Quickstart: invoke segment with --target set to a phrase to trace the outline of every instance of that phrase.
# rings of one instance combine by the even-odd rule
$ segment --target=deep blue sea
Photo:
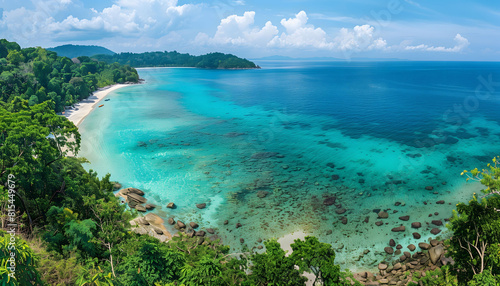
[[[250,249],[261,245],[256,239],[277,238],[298,231],[316,236],[337,248],[337,262],[352,269],[376,267],[376,262],[384,258],[383,250],[391,237],[404,246],[434,237],[429,230],[439,228],[444,237],[447,233],[446,226],[434,226],[431,220],[445,220],[458,201],[468,201],[473,193],[481,189],[479,185],[466,182],[460,174],[464,169],[483,167],[496,155],[500,155],[500,63],[478,62],[284,62],[261,61],[259,70],[206,70],[186,68],[162,68],[140,69],[139,74],[147,83],[123,88],[109,95],[104,107],[93,111],[81,125],[82,149],[79,155],[92,161],[88,167],[103,176],[108,173],[125,187],[136,187],[144,190],[149,201],[159,206],[154,212],[165,218],[174,217],[185,222],[196,221],[204,228],[212,227],[233,251],[241,250],[240,237]],[[388,210],[389,219],[377,219],[378,210]],[[419,221],[424,226],[418,230],[411,229],[411,222]],[[391,229],[404,224],[406,231],[395,233]],[[172,211],[164,206],[173,201],[178,207]],[[423,236],[419,241],[412,238],[416,230]],[[198,210],[196,203],[207,203],[207,208]],[[399,220],[404,215],[410,215],[410,221]],[[325,206],[325,199],[335,204]],[[365,248],[373,251],[363,255]]]

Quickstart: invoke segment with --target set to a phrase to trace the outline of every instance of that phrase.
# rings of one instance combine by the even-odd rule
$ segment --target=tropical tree
[[[250,268],[252,272],[249,278],[252,283],[256,285],[304,285],[307,278],[301,276],[299,271],[295,268],[295,264],[293,260],[285,255],[286,253],[275,239],[263,242],[266,248],[266,252],[261,254],[257,253],[253,254],[251,258],[252,264]]]
[[[32,250],[23,239],[19,238],[18,234],[14,233],[6,233],[2,231],[0,238],[0,279],[1,285],[10,286],[14,286],[41,285],[42,281],[40,280],[40,276],[36,269],[37,262],[37,258]]]

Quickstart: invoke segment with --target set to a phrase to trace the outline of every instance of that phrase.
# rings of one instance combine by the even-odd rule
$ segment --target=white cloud
[[[4,11],[2,20],[0,20],[0,29],[4,28],[14,40],[29,42],[34,39],[44,38],[86,40],[100,38],[111,35],[122,36],[141,36],[148,35],[154,38],[159,38],[183,23],[184,19],[189,19],[188,14],[199,6],[190,4],[178,5],[178,0],[146,0],[142,1],[132,0],[115,0],[114,4],[99,11],[90,7],[91,17],[81,19],[70,14],[72,6],[72,0],[32,0],[35,8],[30,10],[23,7],[9,11]],[[55,21],[55,15],[64,10],[69,15],[61,21]]]
[[[199,33],[194,41],[203,44],[214,44],[216,45],[225,44],[255,46],[265,46],[274,36],[278,34],[278,29],[270,21],[266,22],[265,26],[260,29],[254,26],[255,11],[247,11],[241,16],[235,15],[231,15],[221,20],[221,21],[214,36],[211,38],[207,35],[203,33]]]
[[[380,37],[376,38],[374,35],[375,30],[373,26],[367,25],[360,26],[356,26],[352,29],[342,28],[339,35],[335,38],[334,43],[335,48],[341,51],[353,51],[357,52],[361,51],[378,50],[386,49],[387,45],[386,41]]]
[[[470,45],[469,40],[459,34],[457,34],[454,39],[455,42],[455,46],[446,48],[448,47],[439,46],[435,47],[436,46],[430,46],[425,44],[421,44],[416,46],[403,46],[404,50],[411,51],[419,50],[421,51],[442,52],[460,52],[462,51]]]
[[[272,47],[312,47],[320,49],[331,49],[334,44],[328,41],[326,32],[320,28],[316,28],[312,25],[307,25],[308,18],[305,11],[300,11],[294,18],[282,19],[280,23],[287,30],[279,36],[274,37],[269,43],[268,45]]]

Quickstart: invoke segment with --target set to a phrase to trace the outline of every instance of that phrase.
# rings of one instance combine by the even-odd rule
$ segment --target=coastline
[[[111,92],[124,87],[129,86],[134,84],[115,84],[99,89],[91,94],[88,98],[81,101],[76,104],[74,109],[70,109],[65,111],[64,117],[68,118],[72,122],[78,127],[89,114],[97,107],[98,103],[102,100]]]

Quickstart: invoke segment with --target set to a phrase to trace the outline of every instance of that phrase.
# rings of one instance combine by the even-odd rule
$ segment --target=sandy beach
[[[89,115],[91,111],[97,107],[100,101],[106,97],[109,93],[123,87],[131,85],[129,84],[116,84],[111,86],[110,86],[97,90],[86,99],[74,105],[76,107],[73,109],[66,110],[64,116],[72,122],[78,127],[81,122]]]

